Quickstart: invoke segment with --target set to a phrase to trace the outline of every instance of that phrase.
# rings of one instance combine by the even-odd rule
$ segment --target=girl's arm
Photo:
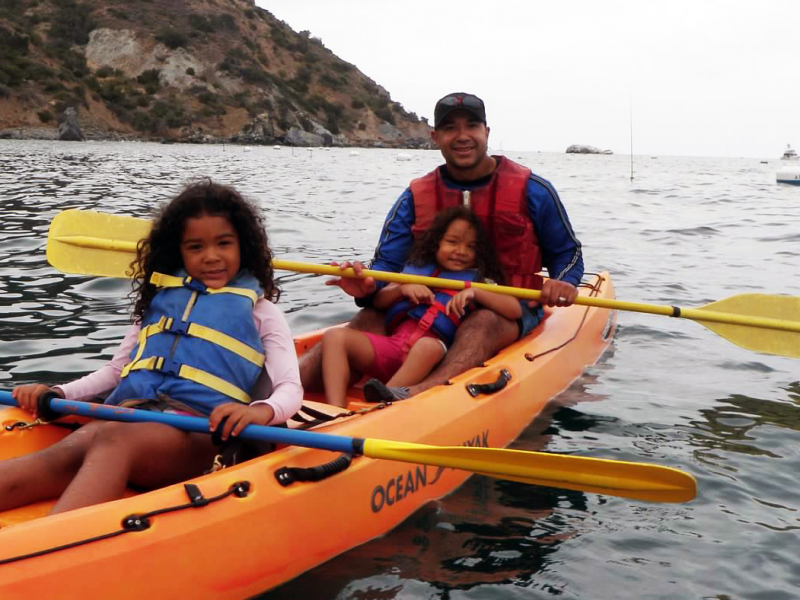
[[[136,342],[139,331],[139,325],[134,325],[130,329],[115,353],[111,361],[98,370],[73,382],[56,386],[52,388],[60,397],[73,400],[91,400],[113,390],[119,383],[121,370],[129,359],[130,353]],[[31,412],[35,415],[39,396],[44,392],[49,390],[48,386],[41,384],[32,384],[15,387],[11,394],[21,407]]]
[[[416,304],[424,303],[429,304],[433,302],[435,297],[433,292],[426,286],[419,284],[404,284],[390,283],[375,295],[373,301],[373,307],[383,311],[402,298],[407,298]]]
[[[275,424],[284,423],[302,407],[303,390],[300,380],[297,357],[292,336],[283,314],[272,302],[262,299],[257,303],[253,314],[255,323],[260,333],[266,356],[264,371],[257,385],[250,406],[254,408],[262,404],[267,404],[273,409],[273,415],[269,422],[260,424]]]
[[[91,399],[111,391],[119,385],[121,370],[130,360],[130,354],[136,344],[140,328],[139,324],[134,324],[130,328],[110,361],[98,370],[75,381],[54,387],[60,391],[64,398],[75,400],[82,400]]]
[[[378,291],[373,298],[373,307],[380,310],[384,310],[403,297],[402,293],[400,289],[400,284],[394,283],[390,283]]]
[[[464,315],[466,307],[470,301],[474,301],[508,319],[513,320],[521,318],[521,308],[520,301],[516,298],[512,296],[490,292],[486,290],[471,287],[462,290],[452,298],[447,304],[446,309],[446,313],[454,312],[460,316]]]

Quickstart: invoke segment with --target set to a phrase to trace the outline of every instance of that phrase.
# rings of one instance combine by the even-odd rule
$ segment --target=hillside
[[[272,144],[398,147],[429,147],[428,122],[405,110],[387,91],[352,65],[338,58],[308,32],[296,32],[250,0],[2,0],[0,7],[0,137],[58,139],[57,127],[69,107],[74,109],[84,139],[128,139],[194,142],[232,142]]]

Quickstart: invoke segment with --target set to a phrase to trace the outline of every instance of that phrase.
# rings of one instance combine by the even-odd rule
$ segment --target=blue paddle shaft
[[[66,415],[77,415],[98,419],[125,422],[150,422],[166,424],[185,431],[211,434],[208,419],[201,417],[149,411],[109,405],[54,398],[50,402],[50,407],[53,411]],[[358,438],[250,424],[245,427],[239,435],[240,438],[340,452],[362,454],[364,439]],[[8,391],[0,391],[0,404],[11,406],[19,406]]]

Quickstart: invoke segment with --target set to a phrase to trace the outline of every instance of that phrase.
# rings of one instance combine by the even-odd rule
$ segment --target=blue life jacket
[[[390,335],[405,318],[409,317],[418,321],[421,328],[425,330],[431,329],[449,347],[453,342],[456,330],[463,318],[454,313],[445,314],[446,303],[459,291],[440,288],[433,288],[435,299],[434,304],[415,304],[405,298],[394,303],[387,311],[386,324],[387,333]],[[473,269],[455,272],[445,271],[440,271],[436,265],[427,265],[420,267],[407,264],[401,273],[473,282],[481,281],[479,273]],[[465,309],[465,318],[472,309],[469,304]]]
[[[121,382],[107,400],[108,405],[132,399],[157,399],[161,393],[205,414],[209,414],[217,405],[232,401],[251,402],[250,394],[263,368],[265,357],[260,335],[253,321],[253,307],[263,292],[257,280],[246,271],[241,271],[225,288],[211,289],[181,271],[175,276],[154,273],[150,281],[161,289],[156,293],[142,322],[138,341],[131,353],[131,361],[123,369]]]

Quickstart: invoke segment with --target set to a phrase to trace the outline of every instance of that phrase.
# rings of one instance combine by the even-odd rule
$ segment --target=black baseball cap
[[[434,128],[438,128],[445,117],[453,111],[459,109],[468,111],[486,125],[485,105],[483,101],[478,97],[472,94],[459,92],[449,94],[440,99],[435,105],[434,116]]]

